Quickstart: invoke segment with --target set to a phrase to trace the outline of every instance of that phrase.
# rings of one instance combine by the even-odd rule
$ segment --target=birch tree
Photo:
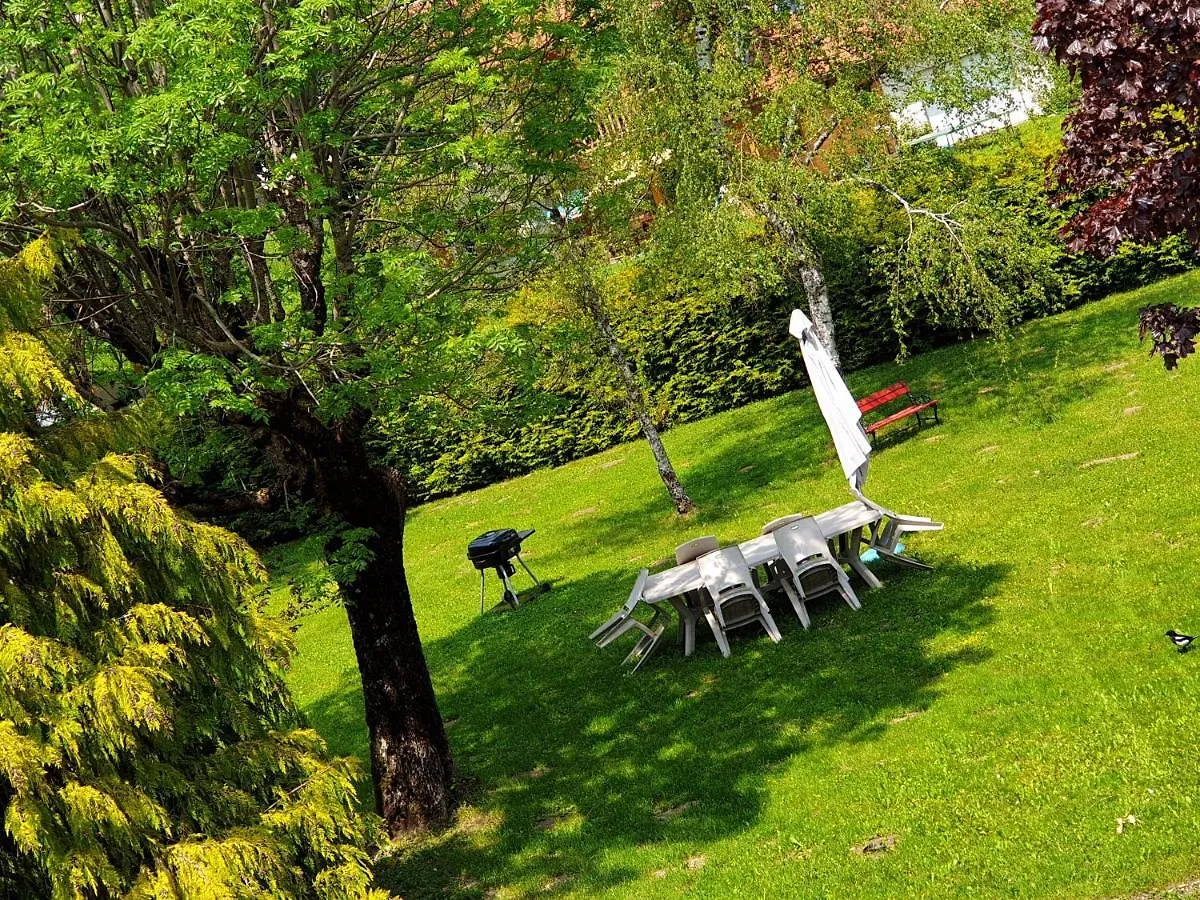
[[[836,230],[847,193],[877,188],[884,199],[896,198],[919,225],[937,225],[950,248],[961,244],[962,222],[908,202],[889,185],[889,171],[901,140],[891,112],[913,100],[926,99],[951,108],[969,108],[990,97],[999,74],[1011,77],[1014,66],[1031,64],[1032,49],[1019,43],[1031,17],[1030,4],[1016,0],[987,6],[924,0],[879,3],[862,0],[818,0],[796,3],[689,0],[661,4],[635,0],[612,0],[612,14],[625,49],[600,109],[601,132],[592,152],[605,160],[596,169],[643,184],[646,227],[680,211],[693,218],[722,204],[734,204],[758,220],[799,303],[805,305],[831,355],[838,359],[834,318],[820,245]],[[968,247],[962,264],[970,269]]]

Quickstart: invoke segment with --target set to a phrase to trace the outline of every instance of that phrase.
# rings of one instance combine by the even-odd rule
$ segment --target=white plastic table
[[[861,560],[862,530],[880,521],[885,516],[881,510],[857,500],[814,517],[827,540],[838,540],[838,556],[872,588],[881,587],[881,582]],[[703,584],[697,563],[692,561],[650,576],[644,584],[641,600],[654,606],[667,600],[679,615],[684,639],[684,652],[688,657],[694,652],[696,620],[699,612],[688,605],[684,598],[688,594],[702,590]],[[742,542],[739,547],[749,567],[754,568],[781,557],[772,533]]]
[[[863,529],[881,520],[884,516],[880,511],[860,501],[855,501],[814,517],[827,540],[846,538],[847,545],[839,555],[872,587],[878,587],[882,584],[862,561],[858,553]],[[692,561],[652,575],[647,580],[641,597],[644,602],[655,603],[701,589],[703,585],[697,562]],[[752,568],[780,558],[773,534],[766,534],[738,544],[748,565]]]

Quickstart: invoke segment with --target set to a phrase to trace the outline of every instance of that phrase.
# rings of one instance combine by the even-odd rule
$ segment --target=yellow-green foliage
[[[129,896],[148,898],[261,896],[339,898],[367,896],[371,877],[367,850],[375,827],[358,812],[350,762],[330,759],[319,736],[303,727],[279,674],[290,650],[290,633],[261,614],[263,572],[252,550],[228,532],[181,519],[141,476],[143,467],[135,457],[112,454],[63,461],[56,453],[72,416],[88,418],[93,429],[104,417],[85,407],[55,360],[55,342],[41,332],[37,284],[53,273],[52,248],[43,239],[13,260],[0,261],[0,876],[0,896],[74,898]]]
[[[80,400],[74,388],[55,363],[51,345],[45,335],[35,333],[40,308],[37,286],[53,275],[55,262],[49,239],[43,238],[32,243],[16,258],[0,260],[0,427],[11,428],[28,419],[31,410],[45,412],[62,407],[79,407]]]

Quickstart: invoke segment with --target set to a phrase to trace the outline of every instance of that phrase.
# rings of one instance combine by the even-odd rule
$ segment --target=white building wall
[[[945,109],[924,101],[910,102],[894,111],[893,117],[900,129],[906,146],[932,142],[941,147],[948,147],[958,142],[1004,128],[1018,125],[1042,113],[1041,99],[1049,85],[1048,79],[1039,72],[1027,72],[1003,81],[992,75],[989,83],[981,85],[990,94],[989,99],[968,110]],[[884,82],[884,93],[899,105],[914,94],[927,76],[920,72],[903,78]],[[969,77],[972,66],[968,59],[962,64]]]

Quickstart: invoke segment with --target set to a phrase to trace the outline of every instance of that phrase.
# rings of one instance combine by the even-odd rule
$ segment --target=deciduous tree
[[[846,195],[870,188],[906,213],[922,240],[903,243],[915,256],[940,240],[943,261],[954,265],[974,293],[984,286],[965,237],[964,210],[927,210],[897,194],[890,178],[900,138],[890,114],[912,100],[936,101],[942,107],[967,109],[992,96],[1001,70],[1009,76],[1022,54],[1013,41],[1028,27],[1029,6],[1017,0],[991,4],[948,4],[939,0],[877,3],[866,0],[818,0],[802,3],[730,3],[714,0],[653,4],[638,0],[616,0],[611,7],[626,50],[619,58],[611,89],[600,104],[601,135],[593,151],[603,190],[642,188],[642,215],[636,220],[651,236],[663,221],[677,214],[696,224],[713,208],[730,204],[760,223],[761,238],[775,248],[774,264],[810,314],[836,360],[837,348],[822,249],[852,207]],[[705,228],[696,228],[689,255],[704,257]]]
[[[448,335],[463,330],[523,259],[521,223],[572,138],[570,27],[530,0],[451,3],[359,0],[203,0],[81,4],[47,0],[0,5],[0,213],[13,235],[50,227],[76,236],[50,299],[57,309],[151,372],[150,387],[184,414],[206,407],[248,431],[293,487],[345,526],[341,541],[358,544],[342,587],[363,686],[377,804],[393,832],[445,822],[453,808],[452,759],[417,630],[403,562],[406,486],[397,471],[376,463],[367,445],[376,408],[422,393],[444,368]]]
[[[542,277],[527,285],[510,308],[510,323],[534,327],[543,339],[539,342],[552,367],[576,366],[593,371],[588,380],[593,391],[610,387],[636,424],[653,455],[657,471],[677,514],[686,515],[696,509],[670,458],[653,415],[645,388],[614,321],[613,296],[622,295],[629,299],[629,277],[609,258],[606,247],[583,234],[570,235],[570,225],[563,228],[554,260]],[[626,314],[637,316],[637,302],[624,304]]]

